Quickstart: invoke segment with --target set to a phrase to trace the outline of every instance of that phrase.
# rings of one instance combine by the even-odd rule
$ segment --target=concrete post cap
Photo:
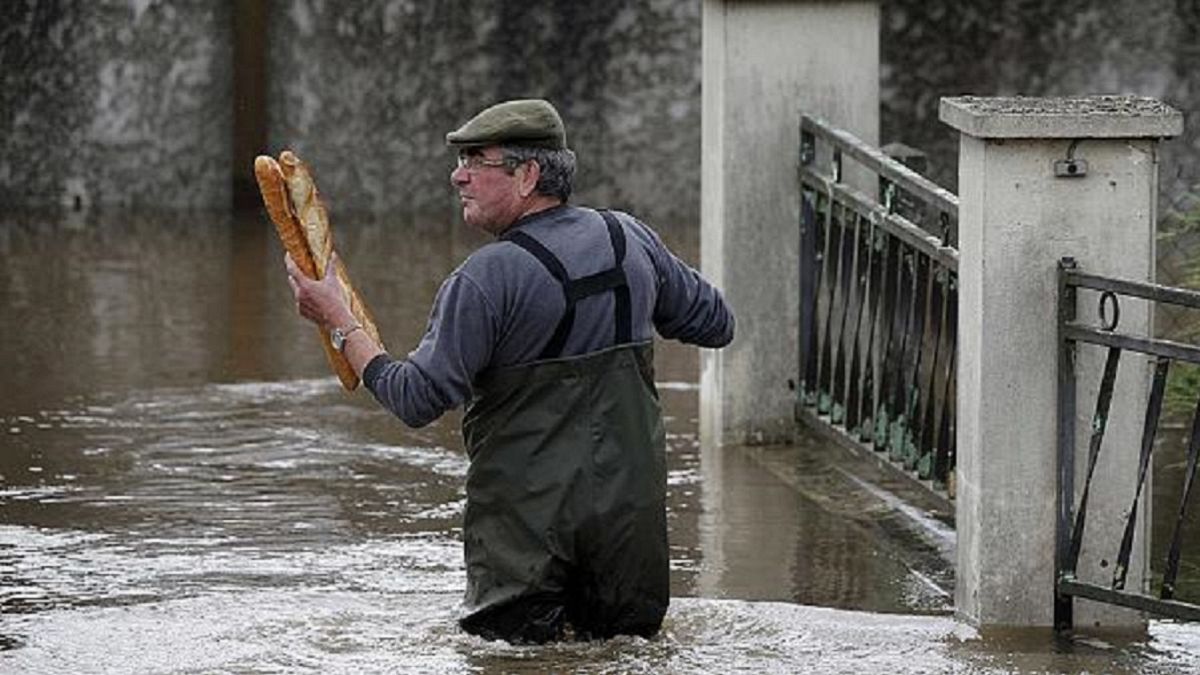
[[[941,121],[967,135],[979,138],[1163,138],[1178,136],[1183,131],[1183,118],[1181,112],[1160,100],[1148,97],[1116,95],[1096,95],[1073,97],[981,97],[973,96],[943,97],[940,102],[939,117]]]

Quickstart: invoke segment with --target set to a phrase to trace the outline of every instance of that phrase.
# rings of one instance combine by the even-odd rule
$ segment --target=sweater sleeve
[[[364,370],[364,381],[379,403],[411,427],[425,426],[449,410],[463,404],[472,396],[472,381],[490,360],[498,318],[495,308],[477,284],[460,270],[448,278],[439,289],[425,334],[416,348],[403,361],[384,356],[376,357]]]
[[[658,293],[653,315],[656,330],[664,337],[703,347],[716,348],[728,345],[733,339],[735,323],[734,316],[719,290],[709,282],[696,270],[688,265],[671,252],[654,232],[644,225],[637,223],[648,233],[651,242],[650,253],[657,277]]]

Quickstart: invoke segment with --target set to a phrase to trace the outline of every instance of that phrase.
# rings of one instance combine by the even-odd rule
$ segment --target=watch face
[[[339,352],[343,351],[345,341],[345,337],[340,329],[335,328],[331,332],[331,343]]]

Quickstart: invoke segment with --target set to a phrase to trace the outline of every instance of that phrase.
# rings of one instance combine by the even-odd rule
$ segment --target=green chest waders
[[[630,345],[629,291],[623,274],[624,236],[613,215],[603,212],[618,263],[612,270],[570,281],[558,260],[533,239],[517,231],[509,239],[534,255],[562,282],[568,306],[552,340],[537,362],[496,371],[480,377],[462,426],[469,457],[464,538],[467,571],[466,616],[459,622],[466,631],[491,638],[536,643],[560,638],[569,623],[578,637],[604,638],[619,634],[652,635],[659,629],[670,598],[665,506],[665,435],[654,381],[651,344]],[[577,357],[555,358],[570,331],[577,299],[604,292],[616,293],[616,347]]]

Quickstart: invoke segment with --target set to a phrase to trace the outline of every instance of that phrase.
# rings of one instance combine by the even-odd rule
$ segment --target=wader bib
[[[651,344],[630,344],[630,295],[621,265],[625,248],[624,234],[612,214],[602,211],[618,263],[611,270],[572,281],[559,261],[531,237],[519,231],[505,237],[537,257],[563,285],[567,310],[540,360],[480,376],[463,422],[464,439],[470,458],[464,531],[467,577],[465,630],[488,638],[539,643],[564,637],[566,623],[582,638],[605,638],[620,634],[652,635],[658,631],[668,604],[669,580],[665,504],[665,435],[654,381]],[[605,292],[616,293],[616,347],[578,357],[556,358],[570,331],[577,299]]]

